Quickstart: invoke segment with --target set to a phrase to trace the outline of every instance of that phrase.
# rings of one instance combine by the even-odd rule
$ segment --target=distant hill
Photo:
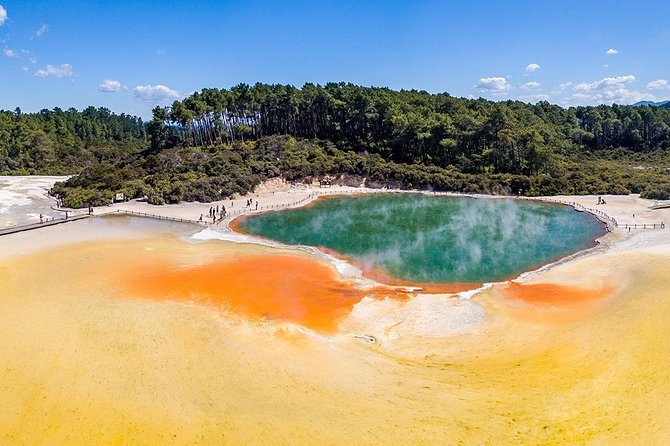
[[[663,107],[670,108],[670,101],[652,102],[654,101],[640,101],[633,104],[635,106],[648,106]]]

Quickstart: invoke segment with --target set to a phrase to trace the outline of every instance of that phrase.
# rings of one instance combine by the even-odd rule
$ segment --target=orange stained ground
[[[572,322],[583,318],[594,311],[606,296],[610,295],[613,291],[613,287],[605,286],[598,288],[582,288],[573,286],[548,283],[526,284],[510,282],[500,287],[501,295],[513,302],[515,301],[531,305],[518,306],[514,304],[507,309],[510,314],[520,319],[545,323],[559,323]]]
[[[533,304],[544,305],[563,305],[578,304],[600,299],[612,291],[611,287],[603,287],[599,289],[589,289],[551,283],[525,284],[510,282],[501,288],[503,296]]]
[[[318,331],[333,332],[339,321],[349,313],[354,305],[367,295],[379,298],[388,297],[406,299],[406,293],[383,287],[368,289],[357,288],[353,283],[340,280],[335,270],[327,265],[309,258],[278,254],[252,254],[230,259],[220,259],[206,264],[184,267],[166,263],[154,264],[132,272],[126,277],[127,291],[134,297],[167,300],[182,300],[227,307],[246,316],[293,322]]]

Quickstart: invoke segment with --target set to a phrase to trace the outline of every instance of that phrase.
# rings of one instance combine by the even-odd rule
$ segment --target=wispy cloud
[[[0,6],[0,26],[4,25],[8,19],[8,14],[5,8],[1,5]]]
[[[73,77],[74,75],[71,64],[63,64],[59,66],[47,65],[45,68],[39,69],[34,73],[36,77],[44,78],[52,76],[57,78],[66,77]]]
[[[613,48],[611,48],[606,51],[607,56],[608,55],[616,55],[620,52],[619,51]]]
[[[647,89],[658,90],[670,89],[670,84],[667,80],[663,79],[657,79],[659,80],[652,81],[648,83],[647,83],[646,87]]]
[[[584,91],[603,90],[612,87],[619,87],[623,85],[634,81],[637,78],[633,75],[624,75],[626,76],[610,77],[606,78],[590,83],[580,83],[574,86],[574,91]]]
[[[522,85],[521,86],[522,89],[527,90],[535,90],[540,88],[541,86],[542,85],[538,82],[532,81],[533,82],[528,82]]]
[[[537,94],[524,96],[520,96],[519,99],[525,102],[534,103],[536,103],[540,101],[548,101],[550,98],[550,96],[546,94],[539,93]]]
[[[39,38],[43,36],[48,30],[48,26],[46,24],[42,24],[35,33],[34,38]]]
[[[5,48],[3,51],[3,53],[6,57],[13,58],[18,57],[18,54],[13,50],[9,48]]]
[[[651,94],[638,91],[630,88],[630,84],[636,80],[635,75],[624,75],[626,76],[608,77],[592,82],[584,82],[576,84],[573,88],[573,93],[564,99],[565,103],[571,105],[614,104],[612,103],[624,104],[628,104],[644,100],[656,100],[655,96]]]

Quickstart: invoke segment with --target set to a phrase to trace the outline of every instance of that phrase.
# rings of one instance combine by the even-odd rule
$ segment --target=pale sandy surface
[[[284,182],[272,181],[261,186],[254,192],[241,197],[237,196],[232,199],[222,200],[210,203],[187,202],[157,206],[136,200],[99,207],[95,207],[94,213],[100,215],[124,210],[147,213],[155,215],[192,220],[196,221],[203,215],[203,222],[208,224],[212,223],[212,219],[208,217],[210,207],[222,209],[224,205],[228,214],[225,223],[242,214],[247,215],[273,210],[288,208],[307,204],[320,196],[380,192],[379,189],[360,188],[344,186],[334,186],[330,188],[322,188],[311,186],[290,186]],[[248,207],[246,203],[250,198],[254,204]],[[217,220],[217,225],[222,227],[226,225]],[[258,201],[258,209],[255,207]]]
[[[55,200],[47,195],[48,190],[57,182],[68,178],[61,176],[0,176],[0,228],[39,222],[39,215],[43,214],[44,218],[60,217],[61,213],[50,208],[56,204]]]
[[[226,308],[179,301],[129,298],[123,278],[126,271],[142,271],[165,257],[184,265],[253,252],[275,252],[272,248],[216,240],[195,242],[188,238],[191,229],[155,230],[149,225],[121,218],[111,223],[78,222],[0,238],[0,400],[0,444],[610,444],[665,444],[670,438],[670,422],[665,412],[670,400],[670,345],[666,338],[670,309],[667,286],[670,275],[670,238],[667,230],[624,230],[620,228],[587,255],[524,277],[524,283],[561,284],[577,289],[608,290],[604,297],[571,305],[529,303],[505,297],[499,284],[468,299],[418,294],[406,300],[362,299],[340,323],[336,333],[322,334],[283,321],[247,319]],[[605,197],[607,204],[596,207],[597,197],[561,197],[607,213],[621,224],[669,222],[670,210],[648,211],[651,202],[634,197]],[[281,191],[276,188],[253,197],[266,206],[294,202],[313,194],[314,190]],[[159,208],[132,202],[134,209],[187,218],[210,206],[193,204]],[[356,336],[374,335],[378,342],[370,344]],[[20,247],[37,244],[46,247],[40,251]],[[73,244],[81,236],[84,244]]]

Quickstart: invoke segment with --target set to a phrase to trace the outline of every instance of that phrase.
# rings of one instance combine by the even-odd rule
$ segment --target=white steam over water
[[[325,246],[352,258],[365,269],[379,269],[397,278],[420,282],[486,282],[512,276],[585,248],[600,234],[601,226],[575,213],[573,209],[503,198],[442,198],[417,195],[381,195],[327,200],[308,208],[281,212],[253,217],[243,223],[245,231],[295,245]]]

